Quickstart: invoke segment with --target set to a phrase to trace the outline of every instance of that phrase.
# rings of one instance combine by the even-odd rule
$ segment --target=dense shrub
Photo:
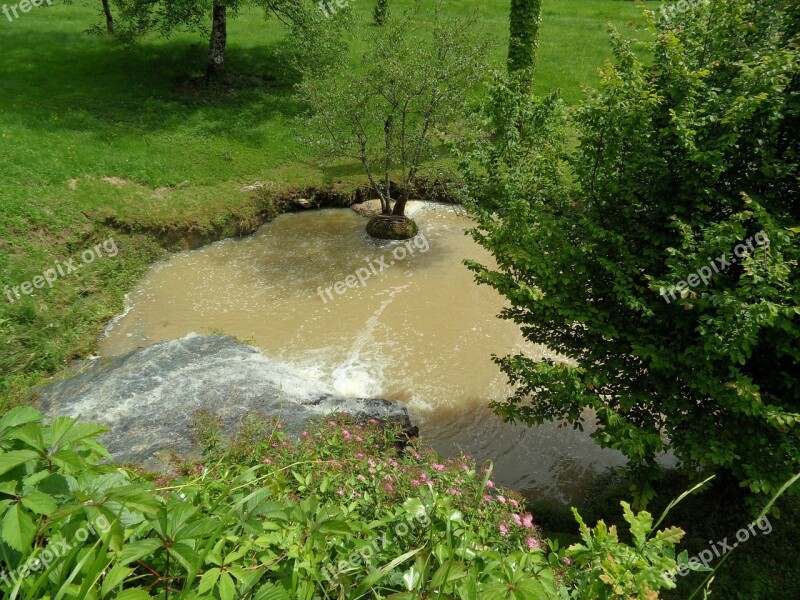
[[[201,415],[197,422],[198,438],[207,449],[203,462],[183,465],[180,473],[150,482],[144,476],[101,460],[108,455],[96,439],[103,428],[62,417],[45,426],[36,410],[18,407],[0,419],[0,515],[2,526],[0,589],[7,598],[143,599],[148,598],[252,598],[262,600],[336,598],[458,598],[466,600],[590,597],[613,597],[617,574],[605,556],[627,557],[625,588],[652,592],[672,586],[665,574],[677,566],[672,549],[683,533],[674,528],[651,535],[652,518],[625,512],[637,535],[634,547],[621,544],[600,524],[594,531],[584,527],[584,545],[551,553],[520,498],[492,484],[490,467],[480,469],[467,457],[443,460],[430,450],[402,445],[399,433],[376,422],[359,423],[345,417],[308,428],[296,442],[286,438],[279,424],[261,419],[245,423],[233,443],[223,438],[211,417]]]
[[[470,151],[465,169],[478,223],[474,238],[494,254],[498,269],[472,264],[479,280],[494,287],[511,301],[503,316],[519,324],[527,338],[559,352],[567,361],[535,361],[521,355],[497,359],[518,393],[494,407],[504,417],[534,423],[556,419],[582,426],[586,408],[600,421],[594,437],[601,446],[619,449],[629,458],[640,479],[638,502],[649,499],[647,483],[658,455],[671,447],[690,473],[704,468],[728,476],[750,491],[754,500],[767,498],[800,468],[800,389],[797,366],[800,359],[800,281],[798,277],[800,201],[800,54],[797,4],[780,0],[712,0],[653,20],[652,61],[641,62],[631,45],[613,34],[614,62],[603,69],[601,87],[569,114],[555,96],[532,100],[502,80],[495,86],[486,113],[485,134]],[[577,144],[566,141],[576,132]]]

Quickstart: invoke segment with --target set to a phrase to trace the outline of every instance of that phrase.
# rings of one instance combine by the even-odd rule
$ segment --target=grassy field
[[[119,256],[93,264],[12,305],[4,295],[0,301],[0,405],[20,400],[24,388],[91,351],[104,323],[122,307],[124,293],[153,259],[164,254],[151,233],[176,229],[231,234],[266,208],[252,191],[253,183],[275,190],[332,184],[354,185],[363,183],[358,168],[322,166],[302,145],[301,105],[292,90],[297,76],[286,66],[289,43],[281,24],[257,11],[247,11],[229,24],[228,70],[259,84],[211,92],[192,86],[191,79],[204,71],[206,40],[198,34],[185,33],[168,39],[148,38],[135,48],[122,47],[106,35],[88,35],[85,30],[100,22],[98,2],[80,1],[36,8],[12,21],[0,20],[0,285],[18,285],[114,234],[120,248]],[[568,101],[575,101],[597,78],[597,70],[610,53],[606,24],[611,21],[627,35],[636,38],[643,20],[638,8],[628,0],[545,0],[537,91],[543,93],[559,87]],[[474,2],[483,32],[494,41],[492,61],[502,68],[507,40],[507,2]],[[368,19],[373,0],[357,0],[356,7],[362,18]],[[464,2],[451,2],[453,13],[463,13]]]

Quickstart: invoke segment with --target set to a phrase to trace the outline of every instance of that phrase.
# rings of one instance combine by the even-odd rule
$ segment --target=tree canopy
[[[717,0],[668,17],[652,17],[652,63],[644,63],[618,34],[613,37],[615,61],[603,70],[601,86],[573,112],[567,113],[556,97],[528,99],[513,86],[497,82],[487,109],[487,135],[476,144],[465,169],[478,223],[473,236],[497,259],[497,269],[471,263],[479,281],[497,288],[511,303],[502,316],[518,323],[528,338],[558,351],[567,361],[535,361],[521,354],[496,359],[518,391],[494,407],[504,418],[534,423],[555,419],[582,426],[586,408],[596,414],[599,425],[593,436],[600,445],[620,449],[646,481],[657,456],[671,447],[687,469],[708,469],[728,474],[755,494],[771,494],[800,467],[800,393],[797,365],[800,361],[799,202],[800,51],[798,47],[798,5],[780,0]],[[578,132],[578,144],[567,143],[566,130]],[[639,501],[648,499],[644,484]]]

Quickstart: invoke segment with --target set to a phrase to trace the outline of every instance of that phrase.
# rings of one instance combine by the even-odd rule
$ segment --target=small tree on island
[[[462,114],[468,91],[477,79],[486,43],[477,43],[471,20],[446,19],[437,5],[431,20],[426,23],[414,19],[420,9],[399,19],[390,19],[380,31],[361,29],[368,48],[355,72],[349,64],[325,73],[309,73],[299,88],[310,109],[310,123],[329,156],[356,160],[361,164],[376,195],[380,198],[382,215],[404,218],[406,206],[423,162],[434,154],[436,137]],[[400,175],[399,196],[393,204],[392,173]],[[411,31],[422,27],[430,28],[427,34]]]

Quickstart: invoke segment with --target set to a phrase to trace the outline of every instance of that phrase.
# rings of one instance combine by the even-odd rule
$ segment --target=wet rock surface
[[[93,361],[72,378],[35,389],[38,405],[51,418],[63,415],[105,424],[110,430],[101,438],[114,458],[121,462],[137,463],[148,468],[159,468],[168,454],[189,458],[199,450],[192,444],[190,422],[198,410],[205,410],[222,420],[226,431],[232,432],[249,413],[279,418],[289,435],[296,436],[310,422],[332,413],[343,412],[356,416],[400,423],[411,437],[416,434],[405,407],[378,399],[340,397],[323,388],[312,376],[295,367],[266,357],[258,349],[226,336],[192,336],[164,342],[120,356]]]
[[[367,225],[366,230],[369,235],[375,238],[386,240],[405,240],[414,238],[419,232],[419,228],[415,221],[406,217],[378,215],[371,218]]]

